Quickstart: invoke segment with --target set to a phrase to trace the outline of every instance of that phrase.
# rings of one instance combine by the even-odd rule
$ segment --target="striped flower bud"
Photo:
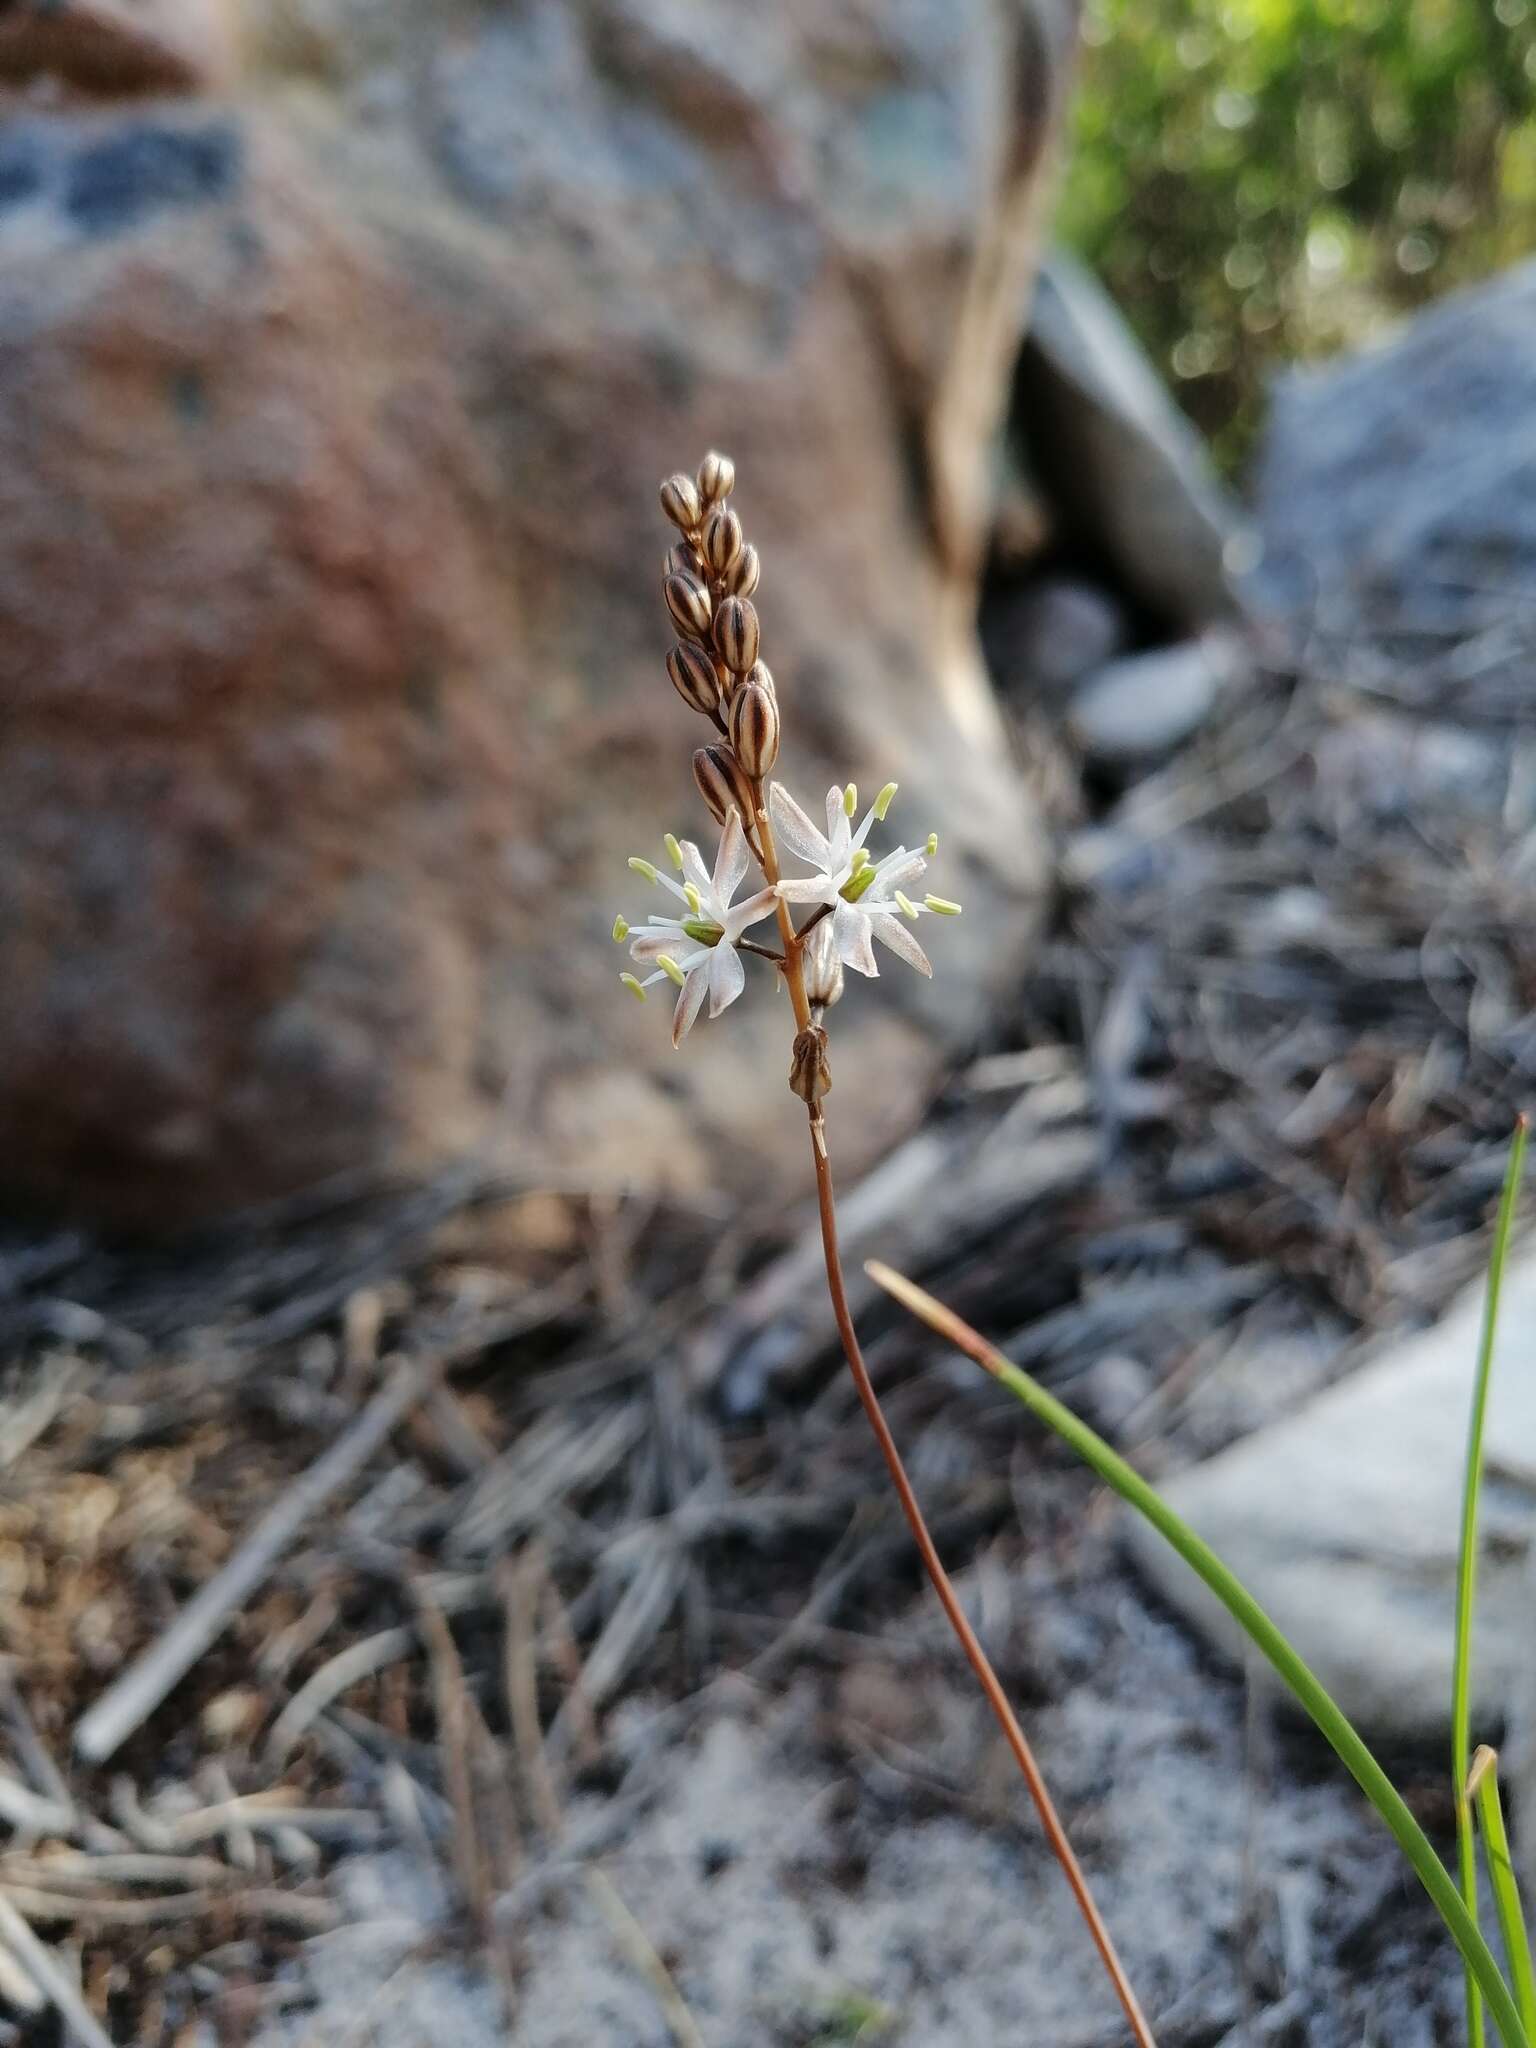
[[[705,580],[706,566],[702,554],[688,540],[681,540],[666,552],[662,575],[683,574],[701,582]]]
[[[728,747],[716,745],[695,751],[692,763],[696,783],[715,820],[723,825],[733,807],[739,811],[749,836],[755,829],[755,808],[752,789],[738,761]]]
[[[747,684],[755,684],[765,691],[776,702],[776,685],[767,664],[758,659],[752,666],[746,678]]]
[[[705,505],[717,504],[730,495],[735,483],[735,466],[730,458],[716,451],[709,451],[699,468],[697,479],[698,494]]]
[[[749,677],[736,691],[730,702],[729,729],[732,746],[742,767],[751,778],[760,781],[773,767],[778,757],[780,744],[780,716],[774,693]]]
[[[669,520],[685,532],[692,532],[698,527],[702,514],[700,496],[693,480],[680,471],[663,482],[659,492],[662,509]]]
[[[698,640],[707,639],[710,631],[711,617],[711,604],[708,592],[702,584],[690,576],[676,573],[666,578],[663,588],[667,608],[680,634]]]
[[[679,694],[690,707],[707,716],[713,712],[719,700],[719,684],[714,662],[708,653],[695,642],[680,642],[667,654],[666,665],[668,674]]]
[[[740,518],[731,510],[722,508],[715,511],[709,516],[704,533],[704,552],[709,567],[714,575],[723,577],[730,569],[741,552],[744,543]]]
[[[760,561],[757,549],[752,544],[746,544],[724,578],[728,591],[743,598],[748,597],[757,589],[760,578]]]
[[[729,596],[722,601],[714,621],[714,644],[725,664],[735,674],[744,675],[756,662],[759,645],[759,623],[755,609],[749,601],[739,596]]]

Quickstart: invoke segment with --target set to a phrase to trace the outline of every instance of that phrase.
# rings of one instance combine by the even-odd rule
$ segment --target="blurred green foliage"
[[[1261,415],[1264,377],[1275,364],[1363,340],[1389,318],[1536,249],[1536,0],[1089,0],[1073,147],[1058,230],[1093,264],[1229,470],[1240,468]]]

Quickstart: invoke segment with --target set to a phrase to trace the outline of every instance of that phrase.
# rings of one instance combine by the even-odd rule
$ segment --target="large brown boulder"
[[[874,1150],[913,1116],[946,1048],[974,1033],[1028,948],[1043,878],[1040,833],[1005,747],[970,627],[989,455],[1022,305],[1067,29],[1041,1],[805,14],[804,23],[738,5],[588,4],[475,10],[252,9],[243,99],[11,106],[0,137],[0,1193],[113,1223],[172,1227],[359,1166],[411,1174],[479,1142],[535,1165],[784,1189],[802,1139],[784,1091],[786,1018],[765,987],[673,1056],[661,1021],[624,1000],[606,927],[628,890],[623,855],[706,824],[686,771],[694,725],[664,679],[656,477],[719,442],[738,458],[739,504],[766,561],[759,609],[791,731],[785,766],[813,793],[835,774],[904,781],[902,818],[946,835],[944,883],[968,901],[933,987],[892,973],[851,1022],[863,1043],[837,1070],[847,1149]]]

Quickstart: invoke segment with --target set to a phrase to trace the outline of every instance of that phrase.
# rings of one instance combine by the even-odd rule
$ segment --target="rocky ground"
[[[73,1236],[15,1239],[5,1264],[10,1694],[4,1792],[17,1831],[0,1873],[120,2040],[326,2042],[466,2042],[1113,2041],[1120,2032],[1062,1889],[917,1575],[820,1306],[808,1220],[465,1172],[402,1201],[344,1188],[172,1256],[113,1255]],[[1470,732],[1359,690],[1346,670],[1258,665],[1187,744],[1118,792],[1076,794],[1072,758],[1026,708],[1034,766],[1058,807],[1063,895],[1041,966],[911,1139],[846,1194],[849,1262],[874,1249],[919,1273],[1049,1380],[1153,1475],[1168,1478],[1237,1442],[1262,1465],[1266,1431],[1476,1281],[1521,1082],[1531,941],[1519,881],[1530,826],[1517,737],[1495,724]],[[1442,2040],[1456,2028],[1457,1976],[1432,1918],[1348,1784],[1129,1564],[1110,1504],[996,1390],[861,1296],[873,1364],[945,1552],[1029,1727],[1164,2042]],[[375,1439],[170,1691],[136,1697],[104,1738],[101,1701],[320,1461],[382,1408],[404,1419]],[[1425,1823],[1446,1836],[1443,1746],[1433,1699],[1388,1745]],[[1529,1551],[1517,1456],[1505,1451],[1495,1518],[1506,1559]],[[1358,1461],[1405,1440],[1363,1424]],[[1485,1700],[1488,1734],[1516,1703]]]
[[[552,1048],[554,1081],[490,1072],[475,1047],[518,1047],[544,929],[502,925],[517,887],[596,889],[661,747],[651,570],[631,570],[651,474],[724,414],[750,422],[785,572],[782,688],[816,704],[815,762],[896,727],[979,891],[955,939],[963,999],[913,1013],[892,1036],[855,997],[837,1014],[879,1087],[830,1106],[851,1265],[871,1252],[926,1279],[1241,1546],[1380,1730],[1418,1812],[1443,1841],[1449,1816],[1440,1719],[1456,1351],[1474,1319],[1464,1297],[1428,1367],[1414,1334],[1476,1284],[1516,1114],[1536,1063],[1526,269],[1419,322],[1398,347],[1284,386],[1245,515],[1213,479],[1122,327],[1070,265],[1049,266],[1017,350],[1027,235],[1016,275],[991,261],[1033,201],[1065,14],[1019,9],[1005,53],[917,9],[891,45],[678,41],[646,9],[531,10],[407,50],[382,11],[378,51],[339,13],[269,61],[273,103],[211,126],[199,108],[33,106],[6,139],[3,231],[39,267],[25,317],[103,373],[151,361],[157,398],[135,415],[216,607],[169,669],[156,655],[163,551],[107,561],[123,640],[105,667],[54,583],[73,546],[13,551],[22,684],[174,674],[202,704],[261,703],[318,619],[337,630],[324,673],[395,707],[346,755],[369,772],[338,793],[302,719],[306,769],[337,799],[302,813],[315,844],[245,828],[282,765],[206,733],[215,772],[167,827],[161,898],[127,882],[99,827],[123,752],[109,721],[57,788],[12,744],[7,881],[51,930],[59,888],[148,1008],[103,1004],[97,977],[67,981],[61,1011],[16,1000],[18,1184],[121,1200],[140,1221],[173,1185],[183,1213],[287,1183],[378,1124],[373,1090],[413,1045],[382,1164],[419,1167],[409,1130],[472,1155],[404,1191],[371,1168],[167,1249],[16,1226],[0,1244],[0,2043],[1089,2047],[1122,2038],[1085,1937],[923,1589],[836,1351],[809,1218],[773,1151],[772,1201],[707,1193],[686,1099],[658,1083],[656,1152],[675,1139],[690,1171],[646,1184],[614,1175],[615,1132],[637,1153],[598,936],[529,1026]],[[1456,2036],[1459,1992],[1446,1942],[1359,1800],[1108,1504],[991,1386],[856,1288],[872,1364],[945,1554],[1031,1733],[1162,2040],[1433,2043]],[[260,339],[267,300],[213,291],[205,368],[247,349],[290,421],[313,403],[347,545],[316,556],[304,497],[267,496],[257,552],[294,570],[254,648],[229,532],[157,464],[203,433],[233,507],[247,502],[243,438],[138,279],[177,303],[251,229],[309,311],[293,355]],[[717,308],[723,277],[734,323],[678,321],[666,407],[635,400],[612,301],[548,375],[543,315],[572,303],[523,284],[509,304],[503,236],[556,189],[579,224],[597,166],[627,191],[636,129],[609,119],[615,63],[673,172],[634,214],[598,208],[631,326],[653,342],[656,250],[699,212],[722,228],[719,265],[685,281]],[[353,832],[379,842],[383,897],[346,893],[336,931],[376,935],[381,900],[414,936],[450,933],[448,954],[346,942],[232,1108],[222,1078],[272,1013],[291,956],[322,958],[285,922],[260,1017],[231,1011],[199,919],[295,905]],[[1536,1690],[1518,1636],[1533,1547],[1522,1421],[1497,1434],[1481,1732],[1508,1730],[1517,1792]],[[560,678],[540,800],[561,801],[594,756],[613,844],[503,840],[545,683]],[[389,316],[369,327],[393,443],[326,397],[351,317],[302,282],[336,250]],[[957,300],[962,357],[918,316],[934,280],[888,239],[891,177],[941,212],[918,237]],[[28,456],[75,416],[71,356],[0,391]],[[710,1143],[761,1179],[771,1091],[717,1089]],[[805,526],[827,464],[865,479],[844,557]],[[440,874],[434,777],[465,750],[466,835]],[[693,130],[711,94],[758,93],[724,168]],[[1325,1517],[1286,1473],[1313,1470],[1306,1434],[1347,1431]],[[738,206],[788,163],[761,247],[723,235]],[[559,1171],[488,1117],[556,1110]],[[644,416],[594,480],[594,375],[613,417]],[[289,1087],[305,1044],[351,1048],[315,1099]],[[6,467],[15,532],[59,477]],[[206,84],[203,46],[172,38],[151,73]],[[54,44],[45,9],[0,54],[23,68]],[[925,109],[980,110],[929,155],[890,155],[941,130]],[[454,518],[422,520],[412,462],[428,462]],[[358,591],[353,556],[400,548],[399,573]],[[561,175],[538,187],[509,173],[530,135]],[[527,489],[573,461],[581,514]],[[581,88],[580,149],[539,68]],[[210,965],[207,987],[167,972],[163,938]],[[1017,353],[1008,421],[974,417]],[[83,1045],[101,1092],[58,1083]],[[446,321],[459,345],[425,352],[416,322]],[[496,961],[495,987],[470,987],[454,962]],[[907,469],[919,439],[931,458],[920,506]],[[87,10],[100,36],[127,32],[120,9]],[[431,357],[425,386],[402,390],[402,363]]]

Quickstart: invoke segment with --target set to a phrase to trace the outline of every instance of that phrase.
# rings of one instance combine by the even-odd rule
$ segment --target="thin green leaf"
[[[1471,1646],[1475,1603],[1478,1513],[1487,1405],[1503,1277],[1524,1160],[1527,1126],[1523,1116],[1518,1120],[1512,1141],[1488,1268],[1487,1293],[1471,1405],[1462,1496],[1456,1602],[1452,1710],[1452,1783],[1455,1800],[1459,1878],[1468,1913],[1475,1922],[1478,1914],[1477,1859],[1468,1782],[1471,1765]],[[1468,2048],[1482,2048],[1485,2039],[1482,2006],[1476,1981],[1469,1967],[1466,1972]]]
[[[911,1311],[990,1372],[1082,1457],[1110,1487],[1148,1520],[1197,1573],[1261,1651],[1332,1746],[1397,1841],[1440,1914],[1483,1995],[1506,2048],[1532,2048],[1513,1997],[1482,1934],[1468,1912],[1456,1884],[1380,1764],[1314,1673],[1233,1573],[1137,1472],[1088,1426],[939,1302],[890,1268],[872,1260],[865,1267],[870,1277]]]
[[[1475,1797],[1488,1869],[1517,2005],[1528,2036],[1536,2037],[1536,1982],[1528,1933],[1508,1842],[1497,1778],[1497,1753],[1484,1746],[1477,1751],[1466,1789],[1470,1797]]]

